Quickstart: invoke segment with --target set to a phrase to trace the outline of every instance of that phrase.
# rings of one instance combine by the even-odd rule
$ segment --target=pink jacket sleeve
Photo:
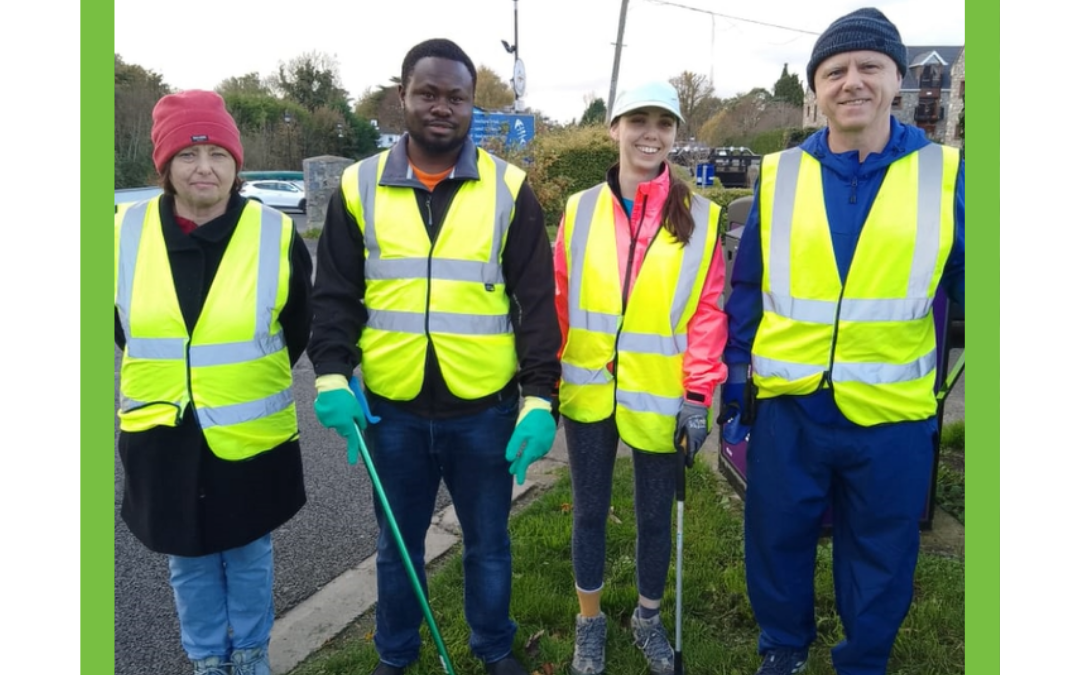
[[[713,395],[718,386],[727,380],[727,366],[720,360],[727,341],[727,316],[721,307],[725,278],[725,266],[723,256],[723,247],[718,240],[696,311],[688,323],[687,348],[683,363],[684,389],[687,394],[697,394],[704,397],[704,404],[711,408]]]
[[[564,241],[564,227],[565,215],[560,219],[553,251],[553,258],[555,273],[556,288],[555,297],[556,309],[562,337],[558,353],[560,360],[567,340],[569,319],[568,314],[568,272]]]

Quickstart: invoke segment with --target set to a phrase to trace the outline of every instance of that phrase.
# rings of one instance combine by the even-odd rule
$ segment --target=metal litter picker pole
[[[682,644],[682,583],[683,531],[683,524],[685,493],[685,479],[686,467],[685,463],[686,449],[686,439],[684,435],[680,442],[679,453],[679,467],[677,475],[676,494],[677,509],[676,522],[676,612],[674,662],[674,675],[683,675]]]
[[[437,647],[444,672],[450,675],[456,675],[452,667],[446,647],[436,624],[430,605],[422,587],[406,546],[390,507],[389,503],[374,466],[360,429],[356,425],[356,430],[360,440],[359,444],[361,456],[369,474],[372,484],[383,510],[385,519],[392,533],[403,561],[407,570],[416,596],[421,605],[427,623]]]

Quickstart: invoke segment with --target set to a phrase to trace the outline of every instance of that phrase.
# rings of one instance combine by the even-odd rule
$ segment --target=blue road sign
[[[523,146],[529,143],[535,135],[535,116],[528,114],[485,112],[474,108],[470,136],[474,143],[479,145],[494,139],[503,139],[504,144],[509,147],[518,146]]]

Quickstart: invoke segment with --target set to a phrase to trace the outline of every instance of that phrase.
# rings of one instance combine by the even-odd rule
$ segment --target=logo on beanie
[[[194,143],[203,142],[207,142],[209,139],[208,135],[195,135],[191,136],[191,142]]]

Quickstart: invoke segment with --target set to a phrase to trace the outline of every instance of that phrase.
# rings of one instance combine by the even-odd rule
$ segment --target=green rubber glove
[[[506,450],[506,461],[510,463],[509,473],[516,476],[518,486],[524,483],[527,469],[530,464],[543,457],[550,451],[556,434],[556,423],[552,413],[551,403],[542,398],[527,395],[524,400],[517,423]]]
[[[343,375],[324,375],[316,379],[317,397],[314,403],[314,410],[319,421],[325,427],[334,430],[347,441],[347,457],[349,464],[356,464],[359,456],[359,446],[360,440],[357,427],[362,431],[367,427],[367,421],[360,403]]]

